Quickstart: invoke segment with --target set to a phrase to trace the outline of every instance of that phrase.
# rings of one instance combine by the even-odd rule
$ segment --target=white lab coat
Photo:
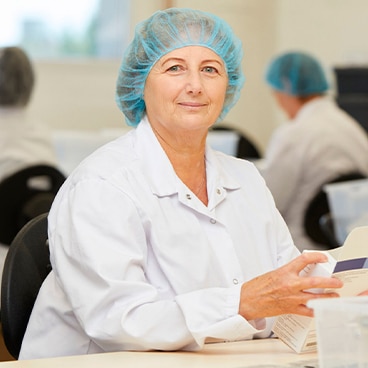
[[[310,240],[305,233],[303,223],[305,210],[310,201],[324,183],[342,174],[353,171],[358,171],[368,175],[368,143],[367,134],[360,125],[334,103],[326,97],[322,97],[305,104],[294,119],[278,128],[272,136],[260,169],[280,211],[286,221],[295,243],[300,250],[307,249],[321,249],[321,247]]]
[[[104,146],[82,162],[66,181],[56,198],[49,216],[49,233],[51,256],[53,269],[42,286],[31,317],[20,354],[20,359],[126,350],[175,350],[179,349],[198,350],[207,339],[234,340],[270,336],[271,320],[247,321],[238,314],[240,287],[243,282],[284,264],[299,254],[262,178],[253,164],[213,151],[207,144],[206,153],[209,203],[207,207],[180,181],[145,118],[136,129]]]
[[[50,131],[46,126],[30,121],[25,108],[0,108],[0,180],[23,168],[33,164],[43,163],[44,164],[57,165],[57,160],[55,151],[52,142]]]

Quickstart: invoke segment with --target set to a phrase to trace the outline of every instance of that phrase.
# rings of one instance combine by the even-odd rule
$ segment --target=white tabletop
[[[276,367],[280,368],[291,367],[312,368],[317,367],[317,353],[312,353],[298,354],[293,351],[278,339],[266,339],[264,340],[256,340],[237,342],[207,344],[203,350],[198,352],[127,352],[107,353],[59,358],[30,360],[6,362],[0,363],[0,368],[14,368],[18,367],[27,368],[66,368],[70,367],[77,368],[128,368],[132,367],[137,368],[175,368],[188,367],[193,368],[218,367],[227,368],[260,367],[269,368]]]

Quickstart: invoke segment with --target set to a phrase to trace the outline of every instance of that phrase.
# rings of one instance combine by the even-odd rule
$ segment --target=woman
[[[191,9],[171,9],[157,12],[137,27],[135,37],[123,60],[117,85],[117,100],[129,123],[137,128],[95,152],[74,171],[60,191],[49,215],[49,239],[53,270],[42,286],[31,317],[21,351],[21,359],[125,350],[199,350],[206,341],[247,339],[270,336],[272,319],[267,318],[283,313],[313,314],[306,304],[310,298],[333,297],[337,294],[312,294],[302,291],[312,287],[341,287],[340,281],[327,278],[302,278],[297,275],[307,264],[325,261],[325,255],[314,253],[300,256],[262,178],[251,163],[213,151],[206,143],[207,130],[217,121],[222,119],[237,100],[243,83],[241,68],[242,47],[227,24],[213,15]]]

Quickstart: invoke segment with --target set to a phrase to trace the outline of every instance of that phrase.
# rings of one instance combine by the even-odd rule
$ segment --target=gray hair
[[[35,79],[33,68],[30,60],[24,51],[18,47],[4,47],[0,49],[0,106],[26,106],[30,99],[33,90]]]

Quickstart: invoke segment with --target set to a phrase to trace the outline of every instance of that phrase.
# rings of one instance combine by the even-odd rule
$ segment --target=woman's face
[[[222,110],[228,83],[228,79],[224,63],[216,53],[206,47],[196,46],[186,46],[172,51],[164,56],[154,65],[147,78],[144,91],[144,98],[148,119],[153,126],[163,125],[167,130],[185,130],[208,129],[217,119]]]
[[[274,96],[277,103],[280,107],[285,113],[289,119],[294,119],[302,105],[299,98],[296,96],[290,95],[286,93],[278,91],[273,91]]]

